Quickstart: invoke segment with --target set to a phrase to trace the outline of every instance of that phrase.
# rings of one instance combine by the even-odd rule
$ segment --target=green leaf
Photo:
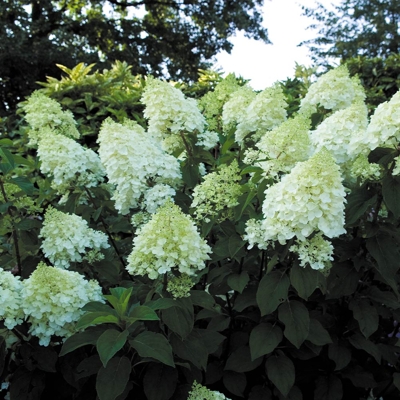
[[[82,347],[86,345],[95,345],[98,339],[107,327],[91,327],[82,332],[76,333],[72,336],[66,339],[66,341],[64,342],[59,355],[63,356],[73,351],[78,348]]]
[[[91,325],[94,325],[104,323],[113,323],[118,324],[119,320],[117,316],[110,314],[106,312],[91,312],[93,313],[88,313],[83,315],[79,320],[76,325],[76,329],[83,329]]]
[[[398,390],[400,390],[400,373],[396,372],[394,373],[393,374],[393,384],[395,385]]]
[[[260,282],[259,285],[256,296],[257,302],[259,306],[261,312],[261,316],[269,314],[276,310],[279,305],[280,304],[287,299],[289,286],[290,286],[290,281],[286,273],[278,271],[274,271],[269,274],[265,275]]]
[[[355,269],[354,266],[350,264],[336,264],[330,271],[327,281],[328,290],[327,299],[332,299],[339,298],[353,294],[356,290],[359,282],[359,275]]]
[[[106,368],[101,367],[97,375],[96,384],[96,388],[97,394],[100,400],[115,400],[119,395],[123,393],[128,382],[131,371],[131,363],[127,357],[116,357],[109,361]]]
[[[194,321],[194,317],[193,312],[183,308],[177,307],[172,307],[162,311],[162,321],[167,325],[169,329],[176,333],[183,339],[187,337],[193,329]]]
[[[395,276],[400,266],[399,262],[400,256],[397,241],[389,234],[385,232],[380,232],[375,236],[367,239],[366,246],[371,255],[377,262],[376,268],[385,281],[390,285],[395,292],[397,292],[397,284],[395,278]]]
[[[266,362],[266,369],[267,375],[269,379],[277,388],[284,396],[287,396],[295,381],[295,368],[293,362],[281,352],[268,358]]]
[[[392,292],[379,290],[376,286],[371,286],[366,293],[368,297],[379,304],[382,304],[396,311],[399,307],[400,309],[400,304],[397,298]]]
[[[192,301],[193,305],[203,307],[201,308],[209,309],[213,309],[214,307],[215,301],[213,297],[208,293],[204,291],[198,290],[191,290],[190,293],[190,297]]]
[[[198,335],[194,335],[193,332],[184,340],[182,340],[176,335],[171,335],[170,342],[172,346],[174,352],[177,356],[194,364],[197,368],[205,370],[207,366],[208,354],[208,350],[204,342]]]
[[[243,271],[239,274],[232,274],[228,276],[227,282],[230,287],[235,291],[242,293],[244,289],[249,281],[249,276],[247,272]]]
[[[191,164],[190,160],[185,160],[185,161],[182,165],[182,178],[185,184],[188,188],[194,188],[198,183],[200,178],[199,167],[197,163]]]
[[[105,368],[109,361],[124,345],[129,334],[128,330],[121,332],[115,329],[108,329],[97,339],[96,347],[103,365]]]
[[[335,362],[336,366],[335,371],[340,370],[344,368],[350,363],[351,359],[351,352],[348,348],[343,346],[336,342],[333,343],[328,346],[328,354],[329,358]]]
[[[28,231],[34,228],[39,228],[42,226],[42,222],[40,220],[27,218],[25,219],[23,219],[19,222],[15,224],[15,227],[19,230],[24,231]]]
[[[279,320],[285,324],[285,328],[284,333],[285,337],[295,346],[296,346],[298,349],[307,337],[309,333],[310,321],[308,310],[303,304],[297,301],[288,301],[280,305],[278,312],[278,316]]]
[[[0,213],[7,213],[10,206],[14,205],[13,204],[12,202],[7,202],[5,203],[1,203],[0,206]]]
[[[20,176],[9,179],[8,181],[15,184],[28,195],[33,195],[35,189],[33,184],[28,178]]]
[[[144,304],[148,307],[154,310],[162,310],[167,309],[173,307],[179,307],[179,303],[175,300],[171,298],[158,298],[160,299],[153,300]]]
[[[82,311],[89,312],[103,312],[116,315],[115,312],[116,311],[106,304],[102,303],[98,301],[94,301],[87,303],[82,309]]]
[[[381,354],[378,347],[372,342],[364,338],[364,337],[357,333],[350,337],[349,336],[349,341],[354,347],[358,349],[363,350],[375,358],[376,361],[379,365],[381,362]]]
[[[400,178],[387,174],[384,177],[382,181],[382,193],[384,201],[388,209],[393,213],[396,218],[400,217]]]
[[[248,400],[271,400],[273,399],[271,391],[266,387],[260,386],[262,385],[258,385],[253,387],[249,395],[249,396]]]
[[[367,210],[370,210],[377,201],[377,196],[374,190],[371,189],[366,186],[360,188],[352,191],[347,197],[347,202],[345,210],[345,217],[346,225],[350,226],[357,222],[357,220],[363,216]]]
[[[316,382],[316,386],[314,394],[314,398],[320,400],[341,400],[343,396],[343,389],[341,380],[334,375],[330,375],[329,377],[319,376]]]
[[[137,306],[129,311],[128,318],[125,319],[131,323],[132,323],[138,320],[143,321],[152,321],[159,320],[159,318],[155,311],[151,308],[146,306]]]
[[[243,246],[244,248],[245,243],[239,235],[235,233],[229,237],[228,244],[228,248],[230,257],[233,258],[239,251]]]
[[[166,338],[161,334],[148,331],[144,331],[135,337],[135,339],[129,341],[130,345],[136,350],[141,357],[150,357],[155,359],[163,363],[172,367],[175,366],[173,358],[171,346]]]
[[[386,160],[390,160],[391,157],[393,157],[392,159],[396,156],[396,152],[393,148],[379,147],[373,150],[372,150],[368,156],[368,161],[371,163],[376,163],[381,164],[386,162]]]
[[[241,373],[242,372],[248,372],[253,370],[259,366],[262,361],[262,357],[252,360],[250,353],[250,348],[247,346],[241,346],[230,355],[227,361],[224,369],[233,371]]]
[[[147,400],[167,400],[171,399],[175,391],[178,379],[178,371],[175,369],[163,364],[157,363],[150,363],[150,365],[146,368],[146,372],[143,381],[143,387]]]
[[[0,171],[1,171],[3,175],[7,175],[9,172],[13,170],[12,166],[8,163],[0,163]]]
[[[0,157],[2,157],[3,161],[4,161],[10,165],[11,169],[14,169],[16,165],[15,164],[14,158],[12,153],[8,150],[4,148],[0,148]]]
[[[257,358],[270,353],[277,347],[282,340],[283,336],[281,328],[278,326],[267,323],[265,324],[261,324],[257,326],[251,331],[250,336],[249,342],[251,353],[251,357],[253,361]]]
[[[326,344],[332,343],[332,340],[328,332],[322,325],[318,320],[311,318],[310,321],[309,333],[307,337],[307,340],[314,344],[318,346],[323,346]]]
[[[313,293],[318,286],[319,282],[319,274],[321,273],[313,269],[309,266],[301,267],[297,264],[294,264],[290,271],[290,281],[292,285],[297,291],[299,296],[305,300]]]
[[[370,302],[366,299],[362,298],[351,301],[349,308],[353,313],[354,318],[358,321],[362,334],[367,338],[372,334],[378,329],[379,322],[379,318],[378,313],[376,308],[370,304]]]
[[[224,385],[229,391],[237,396],[243,397],[243,394],[246,387],[247,383],[246,375],[243,373],[239,373],[232,371],[224,371],[223,378],[223,383]]]

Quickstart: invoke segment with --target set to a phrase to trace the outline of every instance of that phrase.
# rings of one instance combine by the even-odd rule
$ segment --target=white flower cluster
[[[195,284],[189,275],[185,274],[181,274],[178,276],[168,277],[167,290],[175,298],[182,298],[189,297],[191,289]]]
[[[386,145],[397,145],[400,140],[400,91],[398,91],[390,100],[379,105],[371,117],[364,139],[365,143],[367,143],[370,150],[372,150],[379,146]]]
[[[128,259],[129,263],[127,267],[128,272],[133,275],[147,275],[151,279],[156,279],[159,275],[171,271],[174,267],[181,273],[192,275],[197,271],[205,268],[205,260],[209,259],[208,253],[212,250],[200,236],[196,228],[194,223],[189,216],[184,214],[179,207],[171,202],[167,202],[157,210],[149,222],[138,229],[137,234],[133,241],[133,250]]]
[[[253,132],[258,136],[263,135],[265,131],[270,130],[276,127],[286,120],[286,111],[287,103],[286,103],[282,88],[277,84],[269,88],[268,88],[256,95],[254,99],[246,108],[244,117],[237,127],[235,134],[235,139],[237,143],[242,143],[247,135]]]
[[[311,154],[311,143],[309,133],[311,126],[311,122],[309,117],[303,114],[299,114],[293,118],[284,122],[279,126],[271,131],[264,134],[264,135],[256,145],[260,150],[259,158],[269,160],[255,163],[264,169],[265,175],[274,177],[280,172],[289,172],[298,161],[304,161],[308,159]]]
[[[318,270],[322,270],[327,268],[329,264],[333,259],[332,255],[333,253],[333,247],[331,243],[323,238],[321,233],[316,234],[316,235],[309,239],[301,241],[297,241],[296,244],[290,247],[290,251],[298,254],[300,262],[300,266],[305,267],[308,263],[312,269]]]
[[[123,214],[127,214],[130,208],[138,208],[142,197],[149,188],[149,183],[166,185],[176,188],[181,183],[181,173],[179,163],[177,159],[163,151],[158,142],[154,137],[146,133],[142,127],[136,123],[131,121],[126,125],[117,124],[108,118],[102,125],[98,138],[100,144],[99,153],[102,162],[106,169],[109,182],[117,186],[112,198],[116,202],[115,207]],[[152,201],[147,203],[150,208],[161,203],[171,196],[173,189],[166,191],[164,186],[163,192],[163,198],[154,202],[154,192],[148,196]],[[161,193],[160,186],[158,192]]]
[[[80,262],[87,259],[91,262],[102,259],[103,255],[100,252],[101,248],[108,248],[107,236],[102,232],[89,228],[87,222],[79,216],[74,214],[72,215],[64,213],[55,209],[50,206],[46,212],[42,228],[40,232],[40,237],[44,238],[41,247],[46,257],[58,268],[68,268],[71,262]]]
[[[366,105],[360,102],[356,102],[347,108],[342,110],[337,111],[323,121],[315,130],[311,132],[311,139],[316,151],[320,151],[325,146],[335,158],[337,162],[341,164],[356,157],[361,152],[365,146],[365,134],[368,124],[368,111]]]
[[[189,391],[189,396],[186,400],[231,400],[221,393],[217,391],[212,391],[210,390],[206,387],[194,381],[190,393]]]
[[[256,244],[259,249],[267,250],[267,243],[264,239],[264,230],[262,226],[262,220],[250,219],[246,223],[245,234],[242,238],[249,243],[248,249],[253,248]]]
[[[102,295],[102,289],[95,280],[87,281],[80,273],[59,269],[40,262],[36,269],[24,283],[21,294],[23,299],[22,308],[31,325],[29,331],[33,335],[38,337],[41,345],[47,346],[49,343],[53,334],[63,338],[67,338],[76,332],[75,325],[76,321],[84,314],[82,307],[91,301],[104,301]]]
[[[175,189],[174,189],[167,185],[163,184],[157,184],[150,188],[145,192],[143,202],[144,207],[148,213],[154,214],[156,210],[166,202],[172,200],[176,193]]]
[[[398,156],[394,159],[395,165],[393,169],[392,174],[394,176],[400,175],[400,156]]]
[[[205,175],[203,182],[195,187],[193,193],[193,200],[191,206],[195,208],[194,213],[196,220],[203,220],[208,222],[210,217],[218,215],[220,221],[229,218],[232,208],[238,204],[238,198],[241,193],[241,187],[239,183],[241,179],[240,171],[236,160],[229,165],[222,165],[219,171]]]
[[[333,157],[325,148],[306,161],[297,163],[290,173],[284,176],[280,182],[266,189],[265,193],[266,197],[262,207],[264,218],[262,225],[264,232],[264,241],[277,240],[282,244],[296,235],[299,240],[303,240],[315,231],[320,231],[330,238],[338,236],[345,232],[344,223],[345,190],[341,182],[340,170]]]
[[[4,324],[8,329],[12,329],[23,321],[24,314],[21,308],[22,304],[21,291],[23,285],[19,277],[14,276],[11,272],[0,269],[0,319],[4,320]]]
[[[361,153],[350,165],[349,171],[351,176],[360,179],[361,183],[363,183],[367,180],[380,180],[382,173],[382,169],[380,165],[375,163],[370,163],[367,156]]]
[[[78,139],[80,135],[76,127],[76,122],[74,119],[73,114],[69,111],[63,111],[59,103],[43,94],[39,91],[35,91],[28,99],[23,108],[26,114],[25,117],[26,120],[32,128],[28,133],[30,141],[29,145],[35,145],[41,140],[41,132],[43,128],[49,128],[54,130],[55,134],[61,134],[68,137]]]
[[[217,132],[211,131],[205,131],[201,133],[200,132],[197,136],[197,140],[198,138],[196,145],[200,147],[202,147],[206,150],[209,150],[213,148],[217,145],[219,139],[218,134]]]
[[[347,108],[354,102],[364,101],[365,97],[365,93],[357,77],[350,78],[348,70],[344,64],[338,67],[329,71],[323,75],[314,83],[310,87],[307,93],[301,102],[300,112],[312,113],[317,111],[318,104],[326,109],[334,111]]]
[[[235,91],[231,94],[228,101],[223,105],[222,118],[223,126],[225,135],[232,127],[234,127],[242,121],[244,120],[246,113],[247,108],[256,97],[256,93],[250,86],[246,85]]]
[[[157,79],[149,78],[146,84],[141,100],[146,107],[144,111],[144,116],[149,120],[148,125],[148,132],[158,138],[163,138],[170,133],[175,134],[179,134],[182,132],[192,132],[194,131],[203,132],[205,125],[205,120],[198,108],[196,100],[189,98],[185,98],[184,94],[178,89],[174,88],[171,84]]]
[[[55,134],[54,131],[43,129],[41,138],[38,144],[38,148],[37,153],[41,161],[40,167],[41,173],[54,177],[50,186],[61,194],[65,193],[70,186],[81,186],[91,187],[96,186],[103,181],[105,175],[105,171],[97,154],[90,149],[85,148],[71,138],[64,136]]]

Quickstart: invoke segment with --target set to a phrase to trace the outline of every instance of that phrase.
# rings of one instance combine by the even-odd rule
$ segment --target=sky
[[[254,89],[259,90],[266,88],[278,80],[283,80],[289,77],[294,77],[295,62],[307,66],[313,65],[306,46],[297,47],[300,42],[316,37],[316,31],[306,29],[314,20],[302,15],[301,5],[314,7],[315,0],[265,0],[263,8],[264,26],[268,29],[269,39],[273,44],[268,45],[260,41],[246,38],[239,32],[232,40],[234,46],[230,54],[223,52],[217,55],[217,61],[214,67],[219,67],[226,73],[234,72],[235,74],[251,80],[250,84]],[[341,0],[320,0],[325,6],[341,3]]]

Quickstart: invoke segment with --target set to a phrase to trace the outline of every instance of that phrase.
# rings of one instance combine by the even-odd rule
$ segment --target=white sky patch
[[[268,29],[269,38],[272,44],[268,45],[256,40],[245,38],[243,33],[238,32],[236,37],[232,39],[234,46],[231,53],[223,52],[217,55],[217,61],[214,67],[220,68],[226,73],[232,72],[251,80],[250,84],[255,90],[260,90],[272,85],[276,81],[284,80],[288,77],[294,78],[295,62],[311,67],[312,63],[306,46],[297,47],[300,42],[311,39],[317,35],[315,31],[306,28],[315,21],[302,15],[301,5],[312,7],[316,4],[314,0],[266,0],[263,7],[264,21],[263,25]],[[340,4],[341,0],[322,1],[327,6],[331,4]]]

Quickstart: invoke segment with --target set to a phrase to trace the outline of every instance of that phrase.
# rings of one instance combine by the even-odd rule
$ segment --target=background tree
[[[116,60],[127,61],[133,68],[133,73],[149,73],[174,79],[196,80],[198,69],[210,67],[210,60],[221,50],[230,51],[233,45],[228,39],[238,30],[244,30],[247,36],[268,43],[267,30],[263,28],[260,10],[264,0],[214,0],[210,1],[186,0],[103,0],[95,2],[87,0],[32,0],[5,0],[0,3],[0,116],[9,113],[23,97],[34,89],[36,81],[44,81],[47,76],[61,76],[56,63],[71,67],[80,62],[98,63],[98,67],[108,67]]]
[[[315,8],[303,7],[304,15],[312,18],[317,22],[308,27],[318,31],[317,38],[300,43],[308,46],[312,54],[312,60],[321,65],[326,65],[334,58],[339,58],[343,60],[358,56],[377,57],[386,57],[394,53],[398,53],[400,48],[399,20],[400,16],[400,0],[342,0],[341,4],[328,8],[319,2]]]

